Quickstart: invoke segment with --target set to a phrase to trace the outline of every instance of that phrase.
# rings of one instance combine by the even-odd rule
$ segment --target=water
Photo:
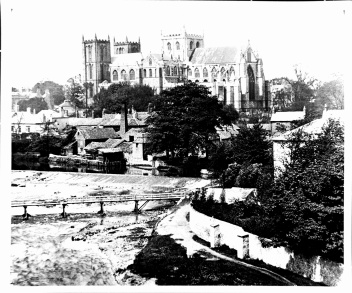
[[[49,285],[53,286],[70,285],[120,285],[127,281],[120,277],[122,273],[147,243],[149,237],[157,220],[171,204],[163,202],[154,202],[147,205],[145,211],[137,215],[131,212],[133,208],[133,203],[119,203],[106,206],[107,215],[103,217],[97,215],[98,205],[80,205],[68,210],[69,217],[65,219],[60,217],[58,211],[42,207],[33,207],[28,211],[33,215],[26,221],[21,218],[22,209],[16,210],[12,218],[11,233],[11,285]],[[136,282],[142,283],[146,281],[141,277],[135,276]]]

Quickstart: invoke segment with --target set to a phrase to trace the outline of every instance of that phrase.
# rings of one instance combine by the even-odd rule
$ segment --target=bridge
[[[134,212],[139,214],[143,208],[150,201],[168,200],[172,201],[176,201],[182,198],[186,195],[186,192],[178,190],[174,192],[154,193],[136,194],[132,194],[113,196],[105,196],[99,195],[79,197],[73,196],[69,198],[65,199],[50,199],[52,198],[40,199],[16,200],[11,201],[11,207],[23,207],[24,209],[23,219],[28,219],[30,215],[27,211],[27,207],[32,206],[43,206],[48,207],[60,205],[62,206],[63,211],[60,215],[64,218],[68,216],[65,210],[67,205],[78,204],[100,203],[100,209],[97,213],[105,216],[104,207],[104,203],[135,201]],[[139,207],[139,201],[144,202]]]

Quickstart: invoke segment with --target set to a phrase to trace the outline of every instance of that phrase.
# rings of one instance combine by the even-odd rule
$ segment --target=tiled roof
[[[271,122],[291,122],[296,120],[300,120],[304,119],[305,115],[305,112],[303,111],[292,111],[288,112],[277,112],[273,114],[272,113]]]
[[[130,153],[128,154],[132,153],[132,144],[133,143],[129,142],[123,141],[125,142],[122,142],[119,146],[124,153]]]
[[[90,143],[83,149],[88,150],[103,148],[104,146],[104,142],[92,142]]]
[[[98,139],[119,138],[119,135],[115,132],[113,128],[79,128],[78,131],[82,134],[85,139]]]
[[[235,63],[238,52],[238,49],[235,47],[216,47],[214,48],[196,48],[191,58],[190,62],[194,64],[214,64],[231,63]]]
[[[101,123],[102,119],[103,118],[80,118],[70,117],[68,123],[72,126],[78,126],[76,127],[83,126],[97,126]]]
[[[107,148],[114,148],[118,146],[123,142],[125,141],[122,139],[116,139],[110,138],[105,142],[104,143],[104,147]]]

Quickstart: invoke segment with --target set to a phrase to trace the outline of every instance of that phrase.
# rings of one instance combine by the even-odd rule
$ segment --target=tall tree
[[[190,154],[198,155],[199,151],[206,151],[210,135],[216,133],[215,127],[224,124],[229,124],[230,120],[223,108],[223,106],[215,96],[211,96],[208,88],[197,84],[189,82],[184,85],[165,90],[156,99],[154,103],[154,115],[149,116],[147,123],[150,125],[148,129],[150,136],[150,148],[154,152],[166,151],[167,155],[170,153],[174,157],[186,158]]]
[[[43,95],[44,94],[46,89],[48,89],[55,105],[59,105],[63,102],[65,98],[64,87],[52,81],[45,81],[43,82],[39,82],[34,85],[32,89],[32,92],[36,93],[38,89],[40,90],[40,94]]]
[[[41,111],[42,110],[46,110],[48,109],[48,105],[47,104],[44,100],[43,98],[36,97],[28,100],[22,100],[18,102],[19,107],[19,111],[25,111],[28,109],[26,108],[31,108],[32,112],[34,109],[36,112],[37,113]]]
[[[326,104],[329,109],[344,109],[344,86],[343,81],[341,76],[335,76],[337,77],[333,80],[324,83],[318,88],[315,102],[322,112],[324,105],[325,107]]]
[[[73,105],[79,108],[84,108],[85,106],[85,90],[82,85],[76,82],[72,79],[71,78],[71,82],[65,86],[65,98],[69,100],[73,103]]]

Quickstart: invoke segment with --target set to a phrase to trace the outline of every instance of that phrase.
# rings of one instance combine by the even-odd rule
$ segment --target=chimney
[[[33,113],[35,116],[36,113],[36,109],[33,109]]]
[[[29,107],[27,107],[27,113],[30,114],[31,112],[31,108]]]
[[[94,115],[94,110],[92,110],[92,118],[94,119],[95,118]]]
[[[120,135],[124,135],[128,130],[128,126],[127,113],[126,104],[122,104],[121,108],[121,112],[120,129]]]

